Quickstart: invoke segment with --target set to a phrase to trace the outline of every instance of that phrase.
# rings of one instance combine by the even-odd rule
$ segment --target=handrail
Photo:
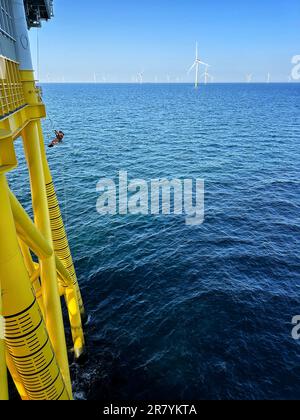
[[[20,108],[26,104],[19,68],[19,64],[15,61],[1,55],[0,56],[0,118],[2,118],[9,115]]]

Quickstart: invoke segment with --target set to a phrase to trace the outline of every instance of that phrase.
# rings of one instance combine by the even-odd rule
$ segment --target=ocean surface
[[[58,84],[43,86],[43,97],[51,117],[44,122],[46,144],[53,138],[53,129],[62,129],[66,135],[64,144],[47,152],[56,185],[89,318],[85,329],[88,353],[86,360],[79,365],[71,363],[76,398],[104,400],[235,399],[300,399],[300,343],[291,339],[292,318],[300,312],[300,84],[240,85],[211,84],[196,90],[190,85],[136,85]],[[205,180],[205,223],[197,227],[186,226],[184,216],[100,216],[96,210],[96,185],[101,177],[117,179],[119,170],[127,170],[130,179],[179,178],[200,178]],[[17,142],[20,167],[10,178],[12,189],[30,212],[29,184],[20,141]]]

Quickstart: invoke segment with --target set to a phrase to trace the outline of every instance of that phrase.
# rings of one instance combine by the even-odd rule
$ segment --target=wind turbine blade
[[[196,63],[195,61],[189,70],[188,69],[188,74],[193,70],[196,65]]]
[[[204,65],[208,67],[210,67],[210,65],[199,60],[198,59],[198,63]]]
[[[198,60],[198,42],[196,42],[196,60]]]

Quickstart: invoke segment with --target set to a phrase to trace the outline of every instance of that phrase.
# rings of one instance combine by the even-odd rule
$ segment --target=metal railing
[[[11,9],[11,0],[0,0],[0,33],[7,37],[14,41],[15,41],[13,20]]]
[[[17,62],[13,61],[2,56],[0,56],[0,120],[22,107],[26,104],[24,96],[23,88],[20,75],[19,66]]]

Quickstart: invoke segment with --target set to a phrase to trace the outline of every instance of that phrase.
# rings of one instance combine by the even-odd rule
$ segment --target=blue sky
[[[39,32],[40,54],[40,80],[45,81],[87,82],[93,80],[95,72],[98,81],[117,82],[130,82],[135,80],[137,73],[143,71],[145,81],[180,81],[187,82],[193,80],[193,75],[187,76],[187,70],[192,64],[195,53],[195,42],[198,41],[201,58],[212,66],[210,72],[215,78],[215,82],[244,82],[246,73],[253,73],[253,80],[258,82],[265,81],[267,72],[271,73],[273,81],[287,81],[292,66],[291,62],[292,56],[300,54],[300,0],[210,0],[90,0],[86,2],[70,0],[54,0],[55,18],[44,25]],[[31,30],[32,51],[35,63],[37,37],[36,30]]]

